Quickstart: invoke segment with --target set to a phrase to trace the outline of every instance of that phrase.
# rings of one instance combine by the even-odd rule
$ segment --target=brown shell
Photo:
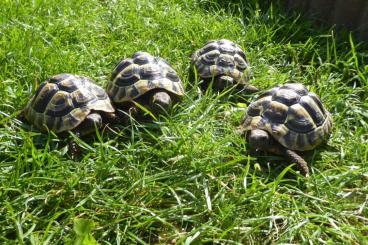
[[[137,98],[154,89],[163,89],[169,92],[173,95],[180,97],[184,95],[184,89],[182,83],[175,70],[163,59],[158,57],[154,57],[148,53],[144,52],[136,52],[132,58],[124,59],[117,65],[112,74],[111,80],[107,88],[107,92],[114,103],[122,103],[132,101]]]
[[[219,40],[212,40],[207,43],[204,47],[198,50],[192,55],[191,62],[197,70],[199,77],[204,78],[202,79],[211,78],[220,75],[226,75],[231,77],[240,84],[247,84],[250,77],[250,71],[249,64],[247,60],[246,55],[240,46],[229,40],[225,39]]]
[[[243,120],[242,127],[244,131],[256,129],[262,129],[268,132],[280,143],[285,147],[293,150],[302,151],[311,150],[321,143],[330,135],[332,128],[332,118],[330,114],[325,108],[317,95],[308,91],[304,85],[296,83],[289,83],[282,86],[273,88],[259,96],[255,101],[251,103]]]
[[[92,80],[86,77],[69,74],[59,74],[50,78],[41,84],[32,98],[25,108],[24,113],[27,120],[42,131],[50,130],[58,133],[71,130],[77,127],[86,117],[92,110],[95,111],[114,112],[115,111],[108,96],[104,90],[93,82]]]

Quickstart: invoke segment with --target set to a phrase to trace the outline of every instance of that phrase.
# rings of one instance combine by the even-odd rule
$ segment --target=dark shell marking
[[[57,133],[67,131],[77,127],[86,117],[92,110],[95,111],[114,112],[115,111],[111,104],[109,97],[104,90],[87,77],[78,76],[70,74],[59,74],[50,78],[40,85],[35,94],[24,110],[26,119],[35,126],[42,131],[50,130]]]
[[[220,75],[226,75],[232,77],[237,82],[241,84],[246,84],[249,79],[249,67],[247,59],[245,54],[243,50],[236,44],[231,41],[224,39],[218,40],[210,41],[202,48],[196,51],[192,56],[191,61],[197,70],[198,74],[201,78],[206,79],[214,77]]]
[[[330,134],[332,127],[332,119],[330,114],[324,107],[318,96],[310,92],[302,84],[290,83],[279,87],[274,88],[260,95],[255,101],[251,103],[243,120],[242,128],[246,131],[256,129],[262,129],[267,131],[278,141],[287,148],[300,151],[311,150],[325,140]]]
[[[158,57],[155,57],[145,52],[136,52],[132,58],[124,59],[117,65],[112,74],[111,81],[108,85],[107,92],[112,100],[116,103],[130,102],[137,98],[154,89],[163,89],[178,97],[184,96],[184,89],[181,81],[176,72],[165,60]]]

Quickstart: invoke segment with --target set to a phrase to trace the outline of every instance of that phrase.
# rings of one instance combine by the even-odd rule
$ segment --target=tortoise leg
[[[90,113],[80,125],[73,130],[73,132],[78,138],[92,133],[95,131],[95,127],[100,128],[101,128],[103,124],[101,115],[97,113]],[[73,159],[78,158],[81,154],[81,149],[76,143],[74,140],[70,140],[72,141],[69,141],[69,152]]]
[[[82,136],[90,134],[94,132],[95,132],[95,128],[101,128],[103,124],[101,115],[97,113],[90,113],[85,119],[78,127],[74,129],[75,134],[76,133],[78,132],[80,136]]]
[[[81,149],[73,139],[71,139],[68,143],[68,151],[72,159],[74,159],[78,158],[81,154]],[[78,137],[80,137],[80,133],[79,132],[75,132],[75,135]]]
[[[16,118],[20,121],[22,122],[26,122],[25,113],[24,108],[17,116]]]
[[[129,119],[129,117],[125,114],[119,110],[115,113],[101,112],[103,119],[104,123],[118,124],[121,125],[125,126],[128,125]]]
[[[241,90],[248,94],[249,93],[254,93],[259,91],[260,90],[256,87],[252,85],[248,84],[244,85],[242,85]]]
[[[305,177],[309,177],[309,170],[307,162],[298,154],[294,151],[286,148],[278,144],[277,145],[270,147],[268,151],[269,151],[276,154],[285,156],[289,162],[293,163],[297,163],[296,164],[298,168]]]
[[[169,94],[163,91],[159,91],[155,93],[150,97],[149,105],[151,110],[154,114],[162,114],[168,112],[172,105],[172,100]]]
[[[309,170],[307,162],[299,155],[294,151],[293,150],[285,149],[285,155],[290,162],[296,163],[298,168],[305,177],[309,177]]]
[[[287,160],[293,163],[296,163],[299,169],[304,176],[309,176],[309,172],[308,165],[305,160],[294,151],[286,148],[279,143],[269,135],[268,131],[258,129],[254,129],[247,133],[246,138],[252,149],[258,150],[262,150],[273,153],[279,155],[286,156]]]
[[[25,113],[25,109],[23,109],[16,117],[15,123],[19,125],[20,127],[23,124],[27,124],[29,123],[27,119],[26,118]]]
[[[130,106],[128,110],[129,115],[134,118],[136,118],[139,114],[140,110],[137,106],[133,104],[133,105]]]

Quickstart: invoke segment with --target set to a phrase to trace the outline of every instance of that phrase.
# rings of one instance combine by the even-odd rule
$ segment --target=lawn
[[[72,243],[80,238],[75,231],[82,223],[90,225],[90,235],[101,244],[199,244],[204,243],[237,244],[283,243],[340,244],[362,244],[368,242],[368,51],[366,44],[360,44],[349,34],[326,28],[320,28],[296,14],[285,13],[275,5],[259,4],[255,1],[232,0],[228,2],[211,0],[109,0],[51,0],[18,1],[1,0],[0,8],[0,244],[59,244]],[[138,50],[144,50],[168,60],[183,80],[187,93],[183,101],[175,107],[171,114],[148,123],[133,121],[126,127],[121,127],[113,133],[105,131],[98,133],[94,140],[77,140],[84,153],[80,159],[74,160],[67,154],[66,139],[29,130],[29,125],[20,123],[16,117],[40,83],[52,75],[66,72],[89,76],[102,86],[106,85],[112,70],[121,58],[128,57]],[[252,84],[264,90],[283,83],[289,79],[297,80],[319,95],[334,119],[333,133],[328,143],[305,155],[310,165],[311,177],[305,178],[281,157],[270,155],[251,156],[244,138],[235,131],[248,105],[254,96],[229,93],[201,93],[193,81],[188,80],[191,54],[209,40],[227,38],[241,45],[249,57],[253,72]]]

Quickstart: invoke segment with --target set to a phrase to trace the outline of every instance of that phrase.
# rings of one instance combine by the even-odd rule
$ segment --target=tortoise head
[[[257,92],[260,90],[258,88],[254,86],[247,83],[244,84],[236,81],[235,79],[230,76],[224,75],[220,76],[218,76],[214,78],[213,85],[214,89],[219,90],[217,91],[222,91],[227,88],[229,88],[233,86],[236,86],[238,89],[243,90],[247,93],[252,93]]]
[[[279,155],[285,155],[284,150],[285,152],[286,148],[280,144],[277,140],[272,137],[272,135],[265,130],[259,129],[254,129],[249,132],[247,136],[247,141],[252,149],[259,151],[259,150],[268,152]]]
[[[214,78],[213,85],[214,89],[218,90],[216,91],[221,91],[227,88],[233,87],[232,86],[236,83],[234,79],[232,77],[224,75],[222,75]]]
[[[154,93],[151,98],[149,104],[151,111],[155,114],[160,114],[168,112],[172,105],[172,100],[170,96],[167,92],[161,91],[157,91],[159,92]]]
[[[250,145],[251,148],[257,150],[269,151],[273,146],[274,142],[275,143],[272,137],[267,131],[259,129],[254,129],[249,132],[247,136],[247,140]]]

